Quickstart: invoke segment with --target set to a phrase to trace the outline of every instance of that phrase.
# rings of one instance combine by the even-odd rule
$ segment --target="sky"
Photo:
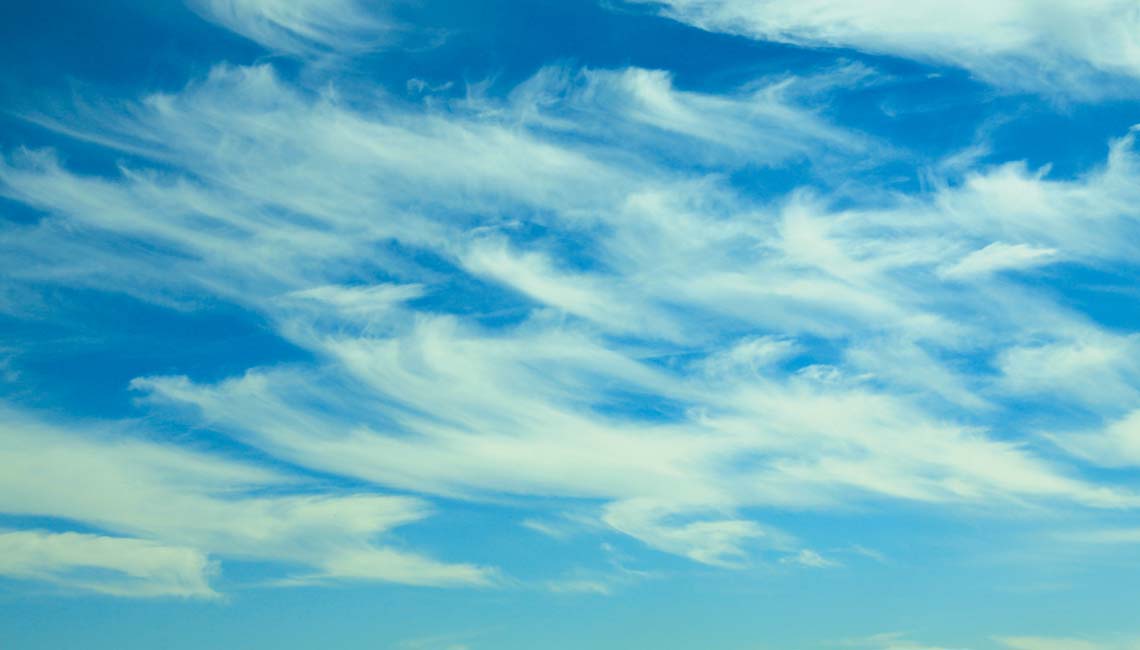
[[[0,647],[18,649],[675,650],[1140,650],[1140,6],[1133,0],[377,0],[46,0],[0,3],[0,416]]]

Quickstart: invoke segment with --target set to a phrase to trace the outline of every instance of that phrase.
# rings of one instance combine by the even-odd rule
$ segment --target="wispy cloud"
[[[795,192],[776,202],[758,203],[715,174],[677,166],[662,137],[732,159],[866,155],[868,140],[826,124],[779,87],[716,98],[676,89],[667,75],[646,70],[543,72],[500,100],[484,97],[435,108],[384,100],[366,114],[329,92],[290,87],[269,67],[221,67],[180,91],[109,110],[71,115],[66,131],[178,170],[170,173],[137,162],[112,176],[78,175],[47,152],[17,152],[0,167],[0,192],[52,215],[5,238],[14,280],[84,284],[152,299],[188,293],[223,297],[265,315],[280,334],[318,359],[312,367],[259,368],[214,384],[176,376],[138,378],[132,386],[153,405],[190,406],[208,425],[297,465],[428,495],[480,499],[501,495],[598,499],[600,521],[657,549],[718,566],[744,566],[755,553],[794,550],[793,538],[740,513],[762,506],[829,508],[875,498],[1006,507],[1029,500],[1114,508],[1137,503],[1127,486],[1088,482],[1074,469],[1038,458],[1029,448],[947,415],[946,403],[980,412],[1026,387],[1027,339],[1049,345],[1109,334],[1034,286],[1004,279],[994,252],[1014,252],[1024,270],[1027,251],[1049,250],[1076,262],[1130,258],[1137,170],[1131,132],[1113,144],[1104,167],[1074,180],[1050,180],[1016,162],[971,172],[961,184],[937,183],[928,194],[878,197],[875,204],[838,209],[818,194]],[[315,567],[315,576],[478,584],[489,574],[469,566],[406,571],[393,551],[370,548],[359,538],[334,556],[302,557],[287,547],[274,552]],[[209,508],[276,508],[290,527],[315,516],[330,530],[395,509],[414,521],[422,504],[401,497],[207,501]],[[430,303],[457,277],[514,308],[518,320],[502,328]],[[237,552],[253,547],[250,531],[200,533],[204,545]],[[966,375],[955,361],[976,356],[999,360],[1002,380]],[[840,351],[831,364],[796,361],[821,339]],[[1065,387],[1073,374],[1044,389],[1093,410],[1098,406]],[[124,246],[146,242],[146,255],[124,255]],[[433,255],[442,264],[428,265],[406,251]],[[664,364],[655,360],[682,353],[691,360]],[[39,115],[38,123],[58,128],[59,119]],[[386,530],[359,524],[358,536]]]
[[[908,634],[900,632],[886,632],[861,638],[844,640],[840,645],[849,647],[864,648],[872,650],[969,650],[965,648],[949,648],[931,645],[911,640]]]
[[[788,565],[796,565],[815,569],[833,568],[841,566],[839,562],[825,557],[817,552],[810,549],[802,549],[798,553],[781,558],[780,563]]]
[[[876,0],[856,3],[839,0],[640,0],[658,8],[665,15],[704,29],[803,46],[848,48],[962,67],[985,81],[1010,89],[1070,94],[1086,98],[1117,94],[1136,94],[1140,77],[1140,14],[1129,0],[1109,0],[1078,4],[1031,0],[972,1],[953,5],[935,0]]]
[[[2,416],[0,506],[5,513],[55,518],[61,522],[79,522],[127,537],[16,531],[5,533],[7,575],[48,576],[63,584],[113,594],[210,596],[208,557],[271,561],[290,565],[297,580],[359,579],[435,585],[487,585],[495,580],[491,569],[462,564],[445,564],[414,553],[376,545],[372,540],[390,530],[430,516],[430,506],[416,498],[360,493],[317,492],[300,479],[207,453],[145,441],[136,433],[117,426],[51,425],[29,414],[5,408]],[[130,577],[70,579],[68,573],[82,567],[104,568]]]
[[[1138,386],[1133,338],[1099,324],[1052,292],[1047,274],[1054,262],[1093,267],[1136,260],[1140,172],[1132,130],[1108,144],[1103,165],[1063,180],[1015,160],[982,167],[973,158],[929,174],[927,189],[910,193],[865,189],[855,181],[839,197],[817,187],[758,196],[734,172],[797,163],[815,171],[882,165],[896,154],[873,138],[829,122],[816,102],[875,75],[857,64],[810,76],[767,77],[721,93],[687,90],[666,70],[546,67],[510,90],[408,101],[347,82],[313,87],[284,78],[272,65],[220,66],[180,90],[23,117],[126,159],[111,173],[84,172],[50,150],[12,150],[0,158],[0,195],[44,212],[37,222],[5,225],[0,265],[12,285],[85,287],[165,304],[206,296],[254,312],[279,337],[310,354],[306,363],[255,366],[222,379],[156,371],[130,383],[146,413],[218,432],[291,468],[272,471],[216,453],[139,440],[116,428],[101,436],[11,410],[4,445],[22,459],[0,475],[5,512],[83,522],[127,542],[190,549],[202,557],[268,560],[288,565],[287,584],[364,579],[427,585],[494,585],[494,568],[437,560],[385,540],[434,512],[427,498],[541,504],[554,519],[562,508],[588,512],[593,533],[623,534],[652,549],[720,568],[748,567],[767,557],[820,569],[837,563],[765,521],[765,509],[831,510],[905,501],[940,511],[967,507],[1007,513],[1027,506],[1115,510],[1140,505],[1132,485],[1088,471],[1130,449],[1128,419],[1099,433],[1055,438],[1068,458],[1041,453],[1039,431],[1007,417],[1018,399],[1050,399],[1090,420],[1112,420]],[[357,5],[213,2],[202,11],[274,49],[297,53],[339,45]],[[838,31],[788,5],[788,26],[738,28],[765,38],[862,47],[911,54],[918,40],[895,38],[874,12],[845,8]],[[957,10],[951,22],[932,21],[928,58],[951,61],[1000,82],[992,61],[1036,62],[1017,43],[1038,35],[980,36],[977,59],[949,42],[969,26]],[[677,4],[673,14],[717,30],[725,20],[761,20],[778,2],[746,10],[729,3]],[[996,29],[1020,16],[1000,2],[975,18]],[[371,487],[350,493],[313,482],[315,472]],[[561,588],[603,591],[607,581],[571,574]],[[35,575],[63,574],[75,563],[62,555]],[[1068,44],[1067,55],[1100,65],[1090,52]]]
[[[1005,647],[1014,650],[1107,650],[1113,646],[1095,642],[1083,639],[1029,636],[1010,636],[1006,637],[999,637],[995,639]]]
[[[0,531],[0,575],[12,578],[43,580],[70,589],[86,590],[114,596],[145,597],[216,598],[220,595],[209,586],[209,579],[216,569],[203,553],[194,549],[168,546],[146,540],[75,533],[57,533],[24,530],[20,531]]]
[[[1096,431],[1057,433],[1050,434],[1049,438],[1067,451],[1098,465],[1108,467],[1133,467],[1140,466],[1140,411],[1132,410],[1122,418],[1108,422],[1103,429]]]
[[[361,52],[380,47],[391,40],[395,26],[392,20],[376,10],[378,6],[383,10],[383,4],[360,2],[356,0],[188,0],[188,4],[206,18],[273,51],[294,55],[309,56]]]

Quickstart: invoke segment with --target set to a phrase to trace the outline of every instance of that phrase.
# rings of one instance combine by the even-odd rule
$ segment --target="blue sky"
[[[1140,568],[1140,116],[1140,11],[1133,1],[733,0],[478,2],[315,0],[48,1],[0,5],[0,645],[16,648],[356,648],[406,650],[622,649],[815,650],[1135,650],[1140,644],[1134,604]]]

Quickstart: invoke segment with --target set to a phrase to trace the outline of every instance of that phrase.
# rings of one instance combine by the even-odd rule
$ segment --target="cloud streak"
[[[279,562],[289,567],[283,583],[371,580],[446,587],[500,584],[495,568],[436,560],[388,540],[435,512],[428,499],[579,508],[602,531],[634,538],[648,548],[720,568],[746,568],[784,557],[786,566],[825,568],[834,563],[765,520],[765,510],[835,511],[902,501],[942,511],[1122,510],[1139,504],[1132,486],[1090,472],[1130,444],[1128,419],[1101,434],[1053,435],[1061,457],[1034,427],[1009,416],[1021,400],[1050,399],[1090,421],[1114,421],[1137,388],[1134,342],[1057,297],[1048,274],[1062,263],[1094,268],[1136,260],[1140,173],[1132,130],[1118,136],[1099,167],[1065,180],[1015,161],[928,177],[928,189],[908,194],[855,186],[831,197],[826,184],[757,196],[733,172],[803,163],[811,174],[888,163],[897,153],[874,138],[830,123],[816,101],[862,83],[873,71],[851,64],[814,77],[765,78],[721,94],[684,89],[667,72],[634,67],[603,69],[547,67],[510,90],[409,100],[351,85],[307,87],[264,65],[221,65],[181,90],[26,119],[125,159],[112,173],[80,172],[50,150],[12,150],[0,160],[0,195],[43,212],[38,221],[5,225],[2,266],[13,285],[82,287],[180,307],[199,299],[224,300],[265,319],[274,335],[309,353],[310,362],[252,367],[220,381],[158,371],[130,382],[146,413],[216,432],[291,469],[286,471],[112,432],[75,432],[10,409],[3,444],[13,459],[1,480],[4,512],[97,526],[100,536],[36,532],[28,541],[84,550],[152,544],[209,558]],[[295,53],[339,43],[343,6],[214,3],[210,10],[268,47]],[[877,49],[882,25],[857,13],[821,42]],[[713,29],[743,10],[724,3],[675,6],[672,14]],[[80,562],[64,552],[24,561],[24,575],[63,576]],[[994,80],[998,72],[948,46],[920,56],[956,63]],[[1022,36],[992,42],[983,34],[980,52],[1019,61]],[[802,16],[788,8],[791,25],[753,35],[799,42]],[[369,486],[358,491],[330,490],[311,477],[328,476]],[[182,569],[189,592],[209,592],[202,571]],[[955,22],[932,36],[933,48],[966,28]],[[1009,7],[1000,3],[981,19],[1005,26]],[[178,589],[143,572],[157,594]],[[129,576],[138,568],[103,564]]]
[[[489,585],[495,577],[489,568],[441,563],[417,554],[373,544],[374,539],[391,530],[427,518],[431,509],[420,499],[364,493],[315,492],[312,485],[270,470],[210,454],[145,441],[130,432],[50,425],[29,414],[5,408],[2,419],[0,509],[9,514],[54,518],[62,524],[79,523],[130,537],[115,537],[69,533],[5,533],[12,552],[6,572],[12,576],[50,576],[62,583],[110,594],[216,596],[208,585],[207,557],[276,562],[291,567],[297,580],[359,579],[434,585]],[[76,567],[101,567],[131,576],[137,584],[93,578],[86,582],[64,579]]]
[[[108,595],[130,597],[172,597],[213,599],[219,596],[208,584],[214,568],[203,554],[193,549],[166,546],[143,540],[74,533],[52,533],[40,531],[2,531],[0,535],[0,575],[15,578],[48,581],[69,589],[85,590]],[[82,576],[81,570],[102,569],[103,575],[95,578]]]
[[[389,20],[368,10],[365,5],[354,0],[189,0],[190,7],[204,17],[275,52],[305,57],[313,57],[338,53],[362,53],[386,44],[394,27]]]
[[[1011,90],[1069,94],[1088,99],[1117,94],[1135,95],[1140,72],[1140,12],[1128,0],[1103,0],[1079,4],[1033,0],[980,1],[951,5],[935,0],[882,0],[854,3],[837,0],[663,0],[638,0],[677,20],[708,30],[809,47],[847,48],[963,68],[984,81]]]

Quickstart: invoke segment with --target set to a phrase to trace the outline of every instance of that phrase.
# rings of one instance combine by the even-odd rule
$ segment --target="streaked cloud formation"
[[[381,532],[428,517],[431,509],[419,499],[393,496],[304,492],[297,480],[264,469],[173,446],[153,444],[128,433],[63,429],[29,421],[24,413],[6,412],[3,447],[7,460],[0,492],[4,513],[52,517],[85,522],[116,533],[141,537],[116,538],[73,534],[5,533],[6,563],[3,574],[26,578],[50,573],[61,582],[108,593],[210,597],[218,595],[206,585],[211,571],[204,554],[254,558],[305,566],[291,580],[369,579],[421,584],[486,584],[494,578],[488,570],[468,565],[450,565],[370,543]],[[77,567],[100,567],[127,574],[133,583],[86,584],[53,574]],[[273,486],[275,494],[258,496],[257,492]]]
[[[12,531],[0,533],[0,547],[3,551],[3,558],[0,562],[0,575],[59,583],[65,586],[119,596],[171,596],[212,598],[218,595],[208,584],[210,565],[202,553],[190,548],[167,547],[139,539],[110,537],[69,532],[51,533],[36,531]],[[80,577],[69,577],[68,572],[78,568],[99,568],[111,573],[96,580],[86,580]]]
[[[1135,94],[1140,73],[1140,10],[1129,0],[1097,0],[1085,3],[1055,2],[1051,0],[1008,0],[947,3],[936,0],[874,0],[867,2],[847,2],[843,0],[636,0],[660,8],[665,15],[705,29],[810,47],[852,48],[872,53],[917,59],[964,68],[986,81],[1011,90],[1042,90],[1094,97],[1122,93]]]
[[[370,11],[366,4],[350,0],[190,0],[190,6],[204,17],[253,41],[274,52],[302,56],[327,55],[343,51],[359,53],[385,45],[394,25],[384,17]]]
[[[1132,299],[1140,248],[1140,152],[1129,124],[1089,144],[1084,163],[1061,174],[1036,149],[1019,156],[999,152],[986,125],[934,153],[867,118],[845,119],[848,102],[964,69],[985,85],[1038,107],[1134,97],[1140,73],[1140,14],[1129,4],[867,2],[666,2],[650,9],[700,29],[808,48],[819,63],[741,74],[730,84],[694,83],[692,74],[641,65],[543,61],[519,79],[478,80],[459,70],[445,83],[384,83],[363,73],[404,35],[444,33],[394,17],[401,8],[342,2],[203,0],[192,11],[264,48],[258,61],[213,61],[177,85],[20,107],[15,117],[40,138],[0,152],[0,197],[34,216],[3,221],[0,310],[11,323],[71,327],[58,295],[127,300],[182,319],[226,305],[290,355],[148,365],[117,388],[131,409],[96,416],[11,392],[0,410],[0,574],[26,585],[115,596],[217,599],[248,587],[385,583],[586,598],[668,583],[674,575],[838,574],[892,561],[846,527],[811,524],[827,518],[954,520],[1056,543],[1024,555],[1133,545],[1140,459],[1140,352],[1130,311],[1110,318],[1097,304]],[[1092,642],[987,629],[988,647],[1036,650],[1100,648]],[[876,634],[847,646],[922,649],[903,634]],[[910,59],[931,69],[916,82],[868,54]],[[3,349],[16,369],[38,341],[28,334]],[[903,544],[927,535],[900,527],[880,536]],[[603,558],[587,567],[579,543]]]

